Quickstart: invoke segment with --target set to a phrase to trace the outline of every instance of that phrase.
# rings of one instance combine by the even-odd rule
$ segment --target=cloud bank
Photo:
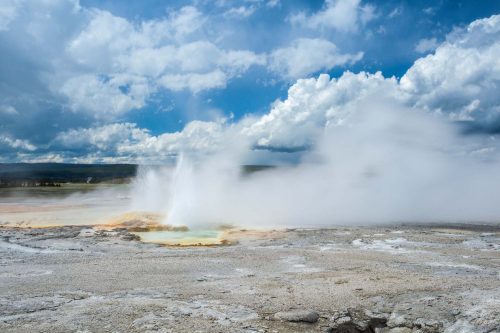
[[[112,160],[111,153],[130,151],[116,146],[105,145],[110,149],[105,152],[91,142],[81,151],[81,145],[62,147],[59,143],[66,132],[85,134],[95,128],[111,128],[119,124],[136,123],[136,114],[178,98],[206,101],[211,99],[206,97],[209,91],[219,91],[253,71],[264,71],[271,81],[291,83],[296,79],[320,71],[349,65],[358,62],[362,56],[361,52],[345,52],[337,45],[325,38],[286,38],[259,50],[232,39],[231,28],[256,14],[271,11],[276,12],[281,6],[279,1],[257,1],[236,5],[222,1],[215,3],[218,11],[209,11],[203,1],[189,5],[168,7],[159,17],[124,17],[107,10],[84,6],[77,0],[34,1],[20,0],[5,0],[0,5],[0,130],[2,161],[55,160],[104,162]],[[158,138],[150,138],[148,126],[141,123],[144,140],[163,141],[163,137],[184,136],[180,134],[157,134]],[[131,135],[128,142],[138,142],[133,130],[124,130]],[[137,161],[139,152],[130,152],[129,162]],[[166,151],[171,151],[178,146],[173,139]],[[115,155],[117,161],[127,160],[125,155]],[[306,64],[297,60],[302,57],[309,59]],[[26,142],[21,145],[7,142]],[[116,144],[129,144],[125,141]],[[91,153],[92,146],[97,149]]]
[[[431,114],[441,115],[450,121],[465,124],[472,128],[479,126],[495,130],[499,121],[500,101],[500,61],[497,55],[500,50],[500,15],[472,22],[466,29],[454,31],[432,54],[418,60],[401,79],[384,77],[381,72],[371,73],[361,72],[356,74],[348,71],[336,79],[324,74],[317,78],[299,79],[289,88],[287,99],[275,101],[268,113],[258,117],[247,117],[238,122],[225,119],[209,122],[197,121],[189,124],[183,131],[155,136],[130,124],[122,124],[120,132],[122,137],[105,136],[100,140],[107,142],[105,152],[110,151],[117,156],[134,156],[140,161],[150,161],[164,157],[164,161],[182,151],[209,153],[220,145],[225,131],[236,133],[251,145],[260,149],[293,151],[307,149],[315,145],[318,135],[322,135],[326,128],[341,127],[351,116],[352,106],[367,97],[374,95],[395,100],[405,107],[421,109]],[[60,135],[56,142],[61,142],[60,138],[68,136],[91,138],[87,133],[105,133],[118,125],[110,125],[92,130],[78,129]],[[87,141],[86,146],[99,148],[101,143]]]
[[[2,161],[29,161],[108,162],[112,161],[150,163],[172,162],[180,151],[197,151],[208,154],[219,146],[226,132],[230,131],[261,153],[265,151],[295,152],[310,149],[327,127],[340,126],[350,117],[349,106],[370,94],[397,99],[406,107],[422,109],[461,122],[468,131],[495,134],[498,130],[499,96],[499,16],[495,15],[454,30],[438,45],[431,45],[436,51],[416,61],[400,79],[386,76],[380,72],[345,72],[332,80],[328,75],[309,77],[315,73],[362,63],[367,55],[360,51],[346,51],[330,38],[332,32],[351,38],[377,19],[380,9],[365,1],[327,1],[319,10],[296,12],[287,19],[296,34],[288,36],[268,49],[248,49],[220,32],[217,20],[224,20],[222,13],[210,15],[193,5],[169,9],[162,17],[151,19],[125,18],[102,9],[84,7],[77,1],[62,0],[46,2],[7,0],[0,7],[0,37],[2,44],[0,67],[2,78],[0,89],[0,136]],[[183,130],[162,133],[138,122],[143,116],[140,112],[165,95],[175,93],[212,100],[204,92],[224,88],[253,69],[271,74],[270,85],[292,83],[285,98],[276,101],[263,113],[233,118],[219,114],[206,121],[196,120],[184,126]],[[255,9],[246,19],[265,11],[276,11],[284,3],[257,1],[241,5]],[[215,5],[226,10],[240,7],[221,0]]]

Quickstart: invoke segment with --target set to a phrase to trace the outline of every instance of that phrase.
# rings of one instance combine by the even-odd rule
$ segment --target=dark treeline
[[[51,163],[9,163],[5,164],[0,164],[0,187],[22,187],[45,186],[60,186],[61,183],[88,183],[113,182],[125,182],[136,175],[137,169],[137,165],[129,164],[73,164]]]
[[[132,164],[76,164],[54,163],[0,163],[0,187],[57,187],[64,183],[88,183],[92,184],[105,182],[120,183],[128,182],[132,178],[136,176],[138,165]],[[245,165],[241,167],[244,175],[266,170],[273,168],[273,166],[261,165]]]

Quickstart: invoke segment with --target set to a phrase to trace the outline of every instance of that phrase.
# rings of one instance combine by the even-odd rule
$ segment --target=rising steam
[[[314,147],[302,155],[299,163],[244,175],[240,167],[252,158],[251,142],[244,138],[235,139],[235,128],[228,129],[227,144],[208,156],[185,153],[179,158],[175,170],[165,169],[144,170],[136,184],[136,205],[141,206],[141,201],[148,203],[146,209],[163,211],[166,215],[166,223],[177,225],[200,226],[223,224],[260,227],[277,226],[307,226],[411,222],[497,222],[500,218],[500,166],[493,139],[461,134],[457,125],[440,116],[416,109],[403,107],[397,102],[367,98],[348,107],[348,117],[338,125],[326,125],[324,131],[314,138]]]

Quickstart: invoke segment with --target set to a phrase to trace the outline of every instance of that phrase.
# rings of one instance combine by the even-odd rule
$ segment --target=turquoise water
[[[220,244],[222,232],[215,230],[191,230],[187,231],[159,231],[137,232],[133,233],[139,236],[143,242],[157,243],[171,245],[187,245],[210,244]]]

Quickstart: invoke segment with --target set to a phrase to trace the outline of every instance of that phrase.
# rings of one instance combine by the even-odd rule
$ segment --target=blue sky
[[[290,15],[302,11],[313,12],[321,10],[325,1],[280,1],[279,5],[271,9],[260,8],[247,18],[230,19],[223,23],[222,31],[230,30],[233,34],[228,43],[233,48],[248,49],[258,52],[269,52],[281,45],[286,45],[297,36],[306,37],[325,37],[344,50],[351,52],[365,52],[363,59],[356,63],[310,73],[312,76],[321,72],[337,77],[345,70],[357,72],[362,70],[372,72],[381,71],[387,76],[402,76],[417,58],[423,54],[414,50],[419,40],[426,38],[435,38],[442,41],[454,27],[465,25],[476,19],[500,12],[500,5],[494,1],[372,1],[363,3],[373,5],[376,9],[375,17],[363,30],[353,35],[335,31],[305,31],[300,28],[291,28],[287,20]],[[186,121],[207,118],[202,109],[215,107],[228,114],[232,112],[238,118],[248,113],[258,112],[263,113],[267,111],[271,102],[278,98],[285,98],[290,82],[280,81],[272,85],[260,83],[267,80],[277,80],[275,76],[255,68],[244,75],[231,81],[226,88],[203,92],[197,96],[188,96],[164,92],[160,97],[163,103],[171,106],[174,112],[164,113],[156,112],[158,105],[152,105],[139,114],[132,114],[130,119],[158,134],[166,131],[181,130]],[[85,6],[100,8],[133,21],[163,18],[168,10],[178,9],[190,3],[185,1],[168,1],[169,5],[165,7],[165,1],[142,1],[131,4],[118,1],[92,1],[80,1]],[[227,1],[228,5],[221,8],[214,6],[213,1],[200,2],[199,9],[210,15],[218,15],[227,8],[251,7],[256,5],[251,1]],[[194,105],[197,110],[190,110]]]
[[[476,20],[491,18],[500,12],[499,1],[400,1],[336,0],[314,1],[255,0],[133,1],[62,0],[46,1],[7,0],[0,2],[0,149],[2,162],[29,161],[107,162],[165,160],[157,156],[174,156],[183,149],[202,149],[213,144],[214,133],[232,126],[256,128],[260,118],[273,113],[275,100],[288,101],[290,87],[296,86],[300,79],[317,78],[319,74],[329,74],[331,79],[342,78],[345,71],[375,73],[381,70],[384,80],[403,78],[418,59],[433,55],[440,46],[444,52],[451,52],[446,44],[464,46],[459,40],[467,38],[468,26]],[[441,95],[440,100],[426,99],[413,91],[408,100],[416,106],[455,114],[478,99],[477,116],[459,118],[490,130],[497,121],[491,110],[497,110],[497,100],[488,95],[474,96],[449,110],[451,92]],[[256,145],[273,147],[272,141],[286,131],[273,125],[271,131],[251,135]],[[488,43],[466,48],[497,47],[499,33],[485,30],[479,35]],[[276,146],[301,146],[313,139],[293,137],[277,141]],[[332,120],[323,114],[320,119],[310,120],[318,128]],[[493,92],[499,81],[492,76]],[[283,119],[280,126],[290,125]]]

